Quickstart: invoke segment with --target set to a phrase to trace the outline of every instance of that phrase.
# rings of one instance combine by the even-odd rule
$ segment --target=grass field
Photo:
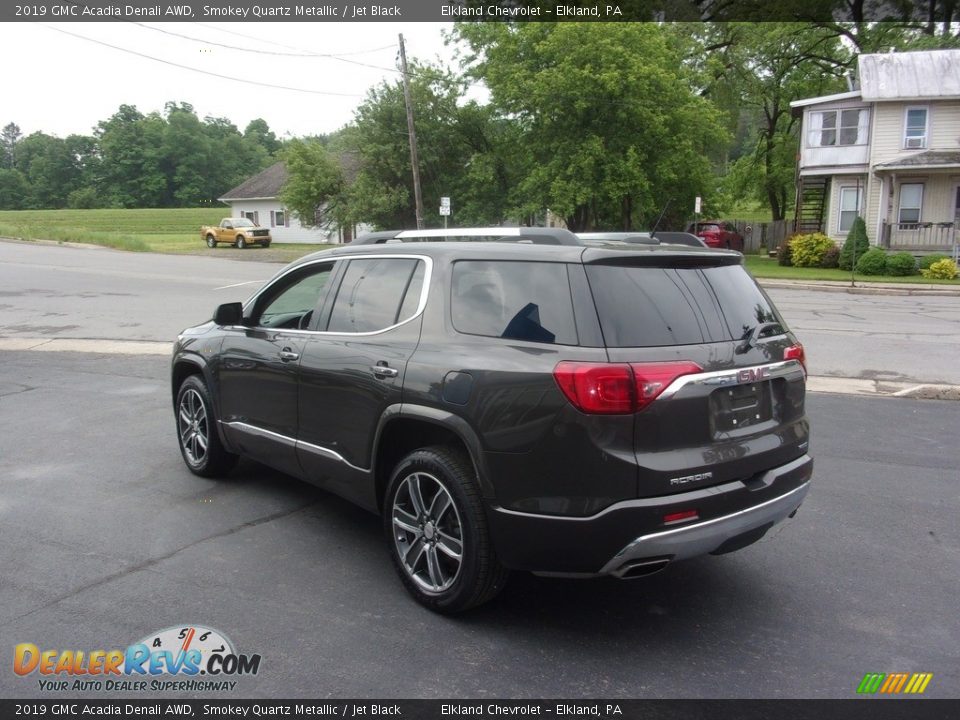
[[[200,225],[217,225],[225,215],[227,208],[180,209],[116,209],[0,211],[0,236],[13,237],[28,240],[47,240],[95,244],[128,251],[188,254],[209,254],[225,252],[233,248],[208,249],[199,234]],[[322,244],[275,244],[267,251],[262,251],[261,257],[266,259],[291,260],[309,252],[330,246]]]

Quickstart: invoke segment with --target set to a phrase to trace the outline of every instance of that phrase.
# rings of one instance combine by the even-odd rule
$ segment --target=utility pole
[[[415,202],[416,229],[423,229],[423,209],[419,170],[416,133],[415,131],[413,109],[410,90],[408,72],[403,35],[399,33],[399,40],[401,64],[409,141],[414,188]]]

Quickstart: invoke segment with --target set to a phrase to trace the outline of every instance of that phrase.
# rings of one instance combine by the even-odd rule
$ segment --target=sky
[[[437,61],[455,68],[454,49],[444,45],[442,31],[452,26],[446,23],[229,22],[133,23],[20,23],[0,23],[0,35],[5,39],[0,54],[5,71],[0,86],[0,127],[15,121],[25,136],[37,130],[62,137],[72,134],[91,134],[96,123],[113,115],[121,104],[135,105],[141,112],[162,111],[167,101],[191,103],[199,116],[227,117],[242,131],[250,120],[263,117],[278,137],[311,135],[331,132],[351,122],[354,110],[372,86],[397,78],[398,34],[404,34],[407,58]],[[170,63],[224,76],[293,89],[276,89],[203,74]]]

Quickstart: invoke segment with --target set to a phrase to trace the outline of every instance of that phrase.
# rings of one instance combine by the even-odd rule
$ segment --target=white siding
[[[866,166],[869,159],[870,124],[872,115],[871,109],[858,98],[841,101],[835,101],[806,107],[803,114],[800,162],[801,172],[820,167]],[[843,146],[819,146],[817,138],[819,133],[814,129],[811,118],[813,114],[833,110],[841,111],[845,109],[859,109],[866,110],[865,126],[864,130],[865,140],[863,144]]]
[[[847,175],[833,176],[831,183],[828,207],[825,213],[823,233],[838,242],[842,242],[846,237],[848,231],[839,231],[839,213],[841,188],[847,187],[855,188],[859,185],[862,194],[861,207],[862,212],[868,200],[872,187],[868,186],[865,176]],[[868,237],[873,241],[875,233],[871,228],[868,221],[867,229]]]
[[[244,200],[231,202],[230,216],[240,217],[246,212],[257,212],[259,225],[270,229],[274,241],[280,243],[340,243],[340,235],[337,228],[325,229],[304,227],[294,213],[288,213],[288,225],[271,227],[271,212],[275,213],[284,209],[280,203],[274,199],[264,200]],[[358,227],[357,235],[369,231],[367,227]]]
[[[871,163],[879,163],[888,162],[929,150],[957,150],[960,145],[960,103],[956,102],[939,101],[927,103],[907,102],[890,102],[878,103],[875,107],[874,136],[871,154]],[[928,107],[928,140],[926,148],[918,149],[908,149],[903,147],[905,112],[907,107]]]

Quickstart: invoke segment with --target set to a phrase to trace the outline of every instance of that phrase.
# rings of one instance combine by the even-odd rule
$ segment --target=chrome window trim
[[[373,336],[393,330],[418,318],[426,308],[433,268],[433,258],[425,255],[409,254],[380,254],[374,255],[359,254],[353,255],[338,256],[334,258],[322,258],[293,267],[272,279],[243,304],[244,313],[250,305],[255,304],[260,295],[267,289],[291,273],[319,263],[335,263],[339,261],[346,261],[370,259],[411,259],[425,262],[424,280],[417,308],[409,318],[379,330],[353,333],[315,330],[287,329],[277,329],[260,326],[224,326],[229,330],[248,330],[257,329],[284,334],[315,336],[338,336],[361,337]]]
[[[301,449],[318,454],[346,465],[355,470],[365,473],[370,473],[369,469],[362,468],[351,463],[338,453],[327,448],[300,440],[272,431],[240,421],[221,421],[220,424],[247,434],[274,439],[297,450]]]

